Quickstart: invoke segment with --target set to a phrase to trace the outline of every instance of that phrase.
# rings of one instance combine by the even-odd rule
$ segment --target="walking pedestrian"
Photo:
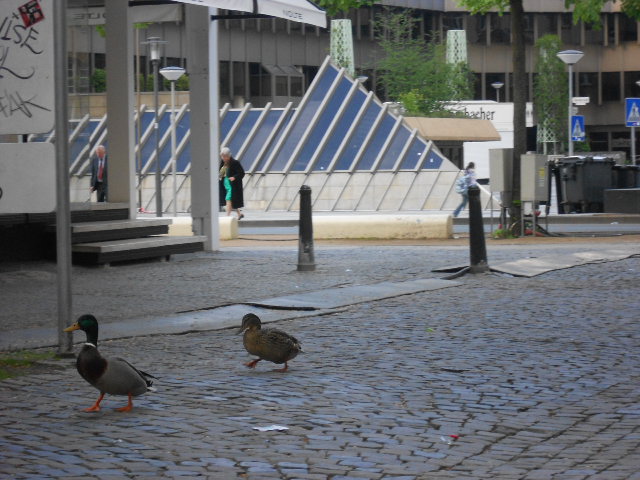
[[[227,147],[223,147],[220,152],[221,160],[221,164],[219,174],[220,185],[219,189],[220,193],[220,205],[225,207],[227,216],[230,216],[232,210],[236,210],[239,221],[245,216],[240,209],[244,207],[243,192],[243,186],[242,182],[245,172],[240,162],[236,160],[232,157],[231,150]]]
[[[456,182],[456,192],[462,196],[462,201],[454,211],[453,213],[453,217],[457,217],[460,213],[466,206],[468,202],[468,188],[473,185],[477,185],[475,169],[475,165],[474,162],[469,162],[466,167],[463,173],[463,176],[459,178]]]

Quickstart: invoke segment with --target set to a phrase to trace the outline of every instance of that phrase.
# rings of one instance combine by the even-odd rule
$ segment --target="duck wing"
[[[283,363],[294,358],[302,349],[300,343],[295,337],[277,329],[261,329],[261,347],[262,358],[277,363]]]
[[[106,369],[100,378],[95,382],[94,386],[103,392],[116,395],[126,395],[130,394],[133,396],[141,395],[151,389],[153,376],[136,368],[123,358],[117,357],[106,358],[107,364]]]

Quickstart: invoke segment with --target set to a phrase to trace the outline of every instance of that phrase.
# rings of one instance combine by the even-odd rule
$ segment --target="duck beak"
[[[65,332],[70,332],[81,329],[80,328],[80,326],[78,323],[74,323],[74,324],[68,327],[63,330]]]

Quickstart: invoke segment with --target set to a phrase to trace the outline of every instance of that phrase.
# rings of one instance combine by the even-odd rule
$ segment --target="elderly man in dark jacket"
[[[100,145],[95,149],[96,157],[92,159],[91,168],[90,193],[91,192],[97,191],[97,202],[106,202],[108,197],[108,164],[105,146]]]

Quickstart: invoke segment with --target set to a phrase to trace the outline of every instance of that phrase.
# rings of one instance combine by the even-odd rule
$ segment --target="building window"
[[[574,87],[574,96],[590,97],[590,104],[599,104],[598,89],[598,74],[595,72],[580,72],[576,75],[578,84],[576,89]]]
[[[615,16],[612,14],[604,14],[604,22],[606,26],[606,37],[608,46],[613,46],[617,45],[616,37],[617,38],[615,23]]]
[[[469,15],[467,18],[467,39],[469,43],[474,44],[486,45],[487,41],[487,15]]]
[[[592,151],[600,152],[605,151],[609,151],[608,138],[608,132],[589,132],[588,137],[590,145]]]
[[[511,35],[510,24],[511,20],[509,14],[505,14],[501,16],[497,14],[490,14],[491,30],[491,44],[510,44],[511,40]]]
[[[482,74],[480,73],[473,73],[474,100],[480,100],[484,99],[484,98],[482,90]]]
[[[624,78],[624,90],[623,95],[626,99],[626,97],[640,97],[640,86],[636,85],[636,81],[640,81],[640,71],[629,71],[623,72]]]
[[[464,30],[463,19],[463,14],[459,13],[446,13],[442,15],[442,30],[445,35],[448,30]]]
[[[497,100],[498,94],[498,90],[500,91],[500,101],[502,102],[509,101],[506,97],[506,91],[505,87],[506,83],[505,73],[485,73],[485,84],[486,90],[483,99],[492,100]],[[504,86],[499,89],[496,89],[491,84],[495,82],[502,82]]]
[[[245,62],[233,62],[233,88],[232,95],[235,97],[245,97],[245,88],[246,84],[245,75]]]
[[[552,13],[541,13],[536,16],[537,22],[537,33],[538,37],[550,34],[557,35],[558,31],[557,24],[557,16]]]
[[[288,80],[287,76],[280,75],[276,75],[278,76],[275,76],[275,82],[276,90],[275,95],[278,96],[288,96]]]
[[[581,41],[580,36],[580,23],[576,25],[573,24],[573,13],[562,13],[561,16],[561,39],[564,44],[570,46],[576,46],[580,45]]]
[[[600,24],[596,24],[584,23],[585,35],[585,44],[592,45],[604,45],[604,30]]]
[[[290,84],[291,91],[290,95],[293,97],[302,97],[303,95],[303,77],[301,76],[291,76],[293,77],[290,77],[291,86]]]
[[[602,101],[620,101],[621,99],[620,76],[620,72],[602,72]]]
[[[625,42],[637,42],[638,38],[638,22],[631,18],[626,15],[620,15],[618,24],[620,33],[619,35],[620,41]]]
[[[219,85],[220,97],[226,101],[230,98],[230,82],[229,61],[219,61]]]
[[[524,36],[525,44],[529,45],[533,45],[535,40],[534,39],[534,15],[530,13],[524,13],[524,25],[525,23],[524,32]]]

